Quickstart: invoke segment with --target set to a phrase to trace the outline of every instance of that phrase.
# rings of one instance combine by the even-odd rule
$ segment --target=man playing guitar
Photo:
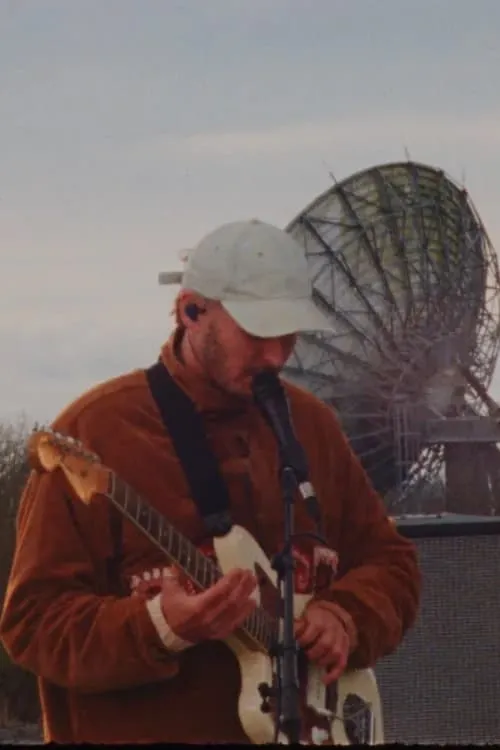
[[[243,676],[227,642],[255,611],[259,572],[237,563],[202,591],[129,520],[117,523],[103,494],[84,505],[62,471],[32,470],[19,507],[17,542],[0,625],[1,639],[13,661],[38,676],[45,740],[60,742],[126,743],[130,742],[245,743],[257,741],[244,731],[238,702]],[[189,254],[181,279],[175,273],[162,276],[167,283],[183,282],[175,303],[175,330],[161,351],[160,362],[195,406],[229,492],[232,521],[253,536],[269,559],[283,542],[283,508],[275,437],[252,400],[252,379],[261,369],[279,373],[292,351],[299,331],[330,331],[330,325],[313,303],[307,265],[303,250],[288,234],[264,222],[254,220],[223,225],[203,239]],[[304,390],[283,380],[296,434],[306,453],[311,481],[319,501],[328,547],[310,537],[294,546],[296,590],[312,597],[296,621],[296,639],[310,663],[323,667],[323,683],[333,685],[347,669],[366,669],[396,648],[416,618],[420,593],[420,578],[414,546],[398,533],[344,436],[332,409]],[[142,368],[98,385],[64,409],[52,426],[57,433],[73,437],[153,506],[168,522],[209,558],[215,549],[193,502],[183,468],[163,422]],[[296,501],[295,528],[298,533],[314,530],[303,503]],[[111,567],[118,539],[118,567]]]

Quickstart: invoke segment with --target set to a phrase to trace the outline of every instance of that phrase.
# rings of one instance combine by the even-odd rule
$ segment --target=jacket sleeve
[[[382,657],[394,651],[416,619],[420,600],[421,580],[415,546],[400,534],[388,516],[382,500],[375,490],[334,417],[331,422],[330,437],[327,443],[330,452],[329,467],[330,488],[329,495],[337,494],[340,502],[340,530],[336,533],[330,530],[329,537],[334,535],[339,559],[338,577],[325,598],[343,608],[351,617],[357,632],[357,642],[350,659],[350,666],[357,668],[372,666]],[[338,526],[338,516],[332,522]]]
[[[82,541],[67,508],[64,495],[69,490],[59,471],[49,474],[32,473],[25,488],[18,513],[16,546],[0,623],[0,638],[11,659],[21,667],[59,686],[90,692],[109,691],[167,679],[175,675],[178,669],[176,657],[165,649],[146,609],[145,601],[137,597],[120,598],[102,595],[96,588],[96,574],[91,554]],[[98,514],[93,513],[91,526],[94,537],[104,533]]]

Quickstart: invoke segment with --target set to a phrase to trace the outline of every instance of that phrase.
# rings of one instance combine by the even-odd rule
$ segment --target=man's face
[[[295,334],[274,338],[259,338],[251,335],[244,331],[219,303],[209,303],[205,314],[199,317],[195,326],[190,327],[189,335],[194,352],[205,376],[217,387],[233,395],[250,397],[253,376],[262,369],[272,369],[278,373],[288,359],[294,347],[296,340]]]

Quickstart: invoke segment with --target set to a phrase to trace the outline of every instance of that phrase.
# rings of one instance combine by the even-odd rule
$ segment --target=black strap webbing
[[[230,500],[228,490],[220,472],[217,461],[208,443],[201,416],[196,410],[192,401],[172,377],[160,360],[145,371],[151,392],[159,411],[165,428],[171,439],[186,476],[191,491],[191,495],[204,522],[208,533],[212,536],[219,536],[228,532],[232,525],[230,514]]]

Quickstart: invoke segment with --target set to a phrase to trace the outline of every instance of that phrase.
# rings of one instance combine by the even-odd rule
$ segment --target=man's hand
[[[171,630],[180,638],[194,644],[207,639],[222,640],[234,632],[244,621],[256,606],[255,601],[251,596],[257,585],[256,577],[248,570],[234,569],[220,579],[206,591],[196,594],[188,594],[175,574],[163,579],[161,606],[164,617]]]
[[[332,612],[324,608],[316,607],[312,604],[308,607],[300,618],[296,621],[295,632],[296,640],[311,661],[326,669],[323,680],[326,686],[339,678],[345,669],[349,655],[351,645],[347,631],[341,620]]]

